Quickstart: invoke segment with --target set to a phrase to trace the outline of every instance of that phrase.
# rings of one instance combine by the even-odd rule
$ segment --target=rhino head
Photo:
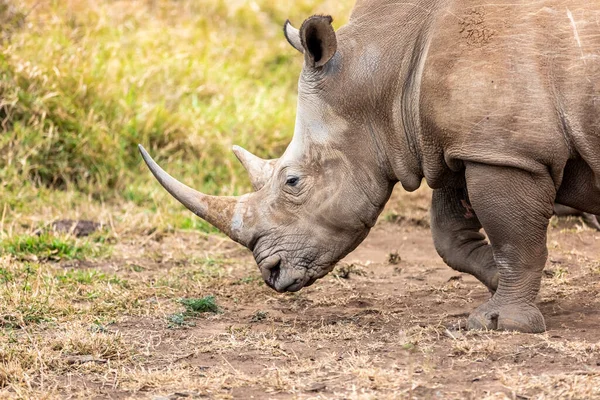
[[[248,172],[255,192],[238,197],[219,197],[203,194],[177,181],[160,168],[140,145],[140,151],[150,170],[165,189],[187,208],[219,229],[232,239],[251,250],[267,285],[280,292],[296,291],[311,284],[331,271],[336,263],[355,248],[367,235],[389,197],[396,181],[390,172],[389,162],[379,150],[384,145],[377,134],[377,123],[372,121],[366,94],[354,93],[359,98],[349,99],[348,87],[352,79],[350,49],[341,49],[329,16],[313,16],[305,21],[299,30],[292,27],[288,20],[283,28],[289,43],[304,55],[304,67],[299,81],[297,117],[292,141],[281,158],[273,160],[263,160],[235,145],[233,150]]]

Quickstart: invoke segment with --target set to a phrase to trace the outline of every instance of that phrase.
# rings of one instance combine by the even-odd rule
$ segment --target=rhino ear
[[[286,20],[283,28],[285,36],[290,45],[300,52],[304,54],[304,49],[301,42],[300,35],[300,31],[291,25],[290,21]]]
[[[331,24],[333,20],[331,16],[326,16],[316,15],[305,20],[300,29],[299,34],[302,46],[304,50],[305,58],[307,65],[318,68],[324,66],[334,55],[337,49],[337,41],[335,32]]]

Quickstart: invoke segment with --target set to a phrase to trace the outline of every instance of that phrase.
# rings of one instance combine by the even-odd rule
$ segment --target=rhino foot
[[[472,330],[489,330],[516,331],[524,333],[538,333],[545,332],[546,328],[544,318],[538,308],[533,304],[503,304],[497,301],[493,297],[486,303],[485,303],[472,312],[467,321],[467,329]]]

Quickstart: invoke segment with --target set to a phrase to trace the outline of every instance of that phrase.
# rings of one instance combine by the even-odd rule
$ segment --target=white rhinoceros
[[[589,213],[600,214],[600,2],[583,0],[493,1],[409,1],[359,0],[347,25],[335,32],[329,16],[311,16],[297,30],[287,21],[283,29],[288,42],[305,57],[298,88],[297,117],[293,139],[281,159],[264,161],[239,148],[233,149],[249,171],[256,192],[239,197],[213,197],[198,192],[169,177],[141,148],[145,161],[161,184],[182,204],[252,251],[266,284],[278,291],[297,291],[325,275],[366,237],[398,181],[409,192],[418,188],[424,179],[433,190],[432,229],[436,249],[450,267],[474,275],[494,292],[490,300],[473,311],[468,320],[469,328],[544,332],[545,320],[534,303],[547,257],[546,232],[555,202]],[[480,231],[483,226],[490,243]]]

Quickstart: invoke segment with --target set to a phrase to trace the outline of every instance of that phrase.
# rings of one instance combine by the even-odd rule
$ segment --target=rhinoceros
[[[141,153],[155,177],[169,193],[190,210],[251,250],[266,284],[279,292],[297,291],[324,276],[368,235],[398,181],[406,191],[414,191],[425,181],[432,188],[431,227],[436,250],[452,269],[474,275],[494,293],[489,300],[470,313],[467,328],[543,332],[547,326],[535,302],[547,256],[546,235],[555,202],[589,213],[600,214],[600,2],[583,0],[493,1],[414,0],[410,2],[363,0],[356,3],[349,22],[336,32],[330,16],[316,15],[306,19],[298,30],[287,20],[283,31],[289,44],[303,55],[303,67],[298,86],[297,115],[293,137],[281,159],[263,160],[236,146],[233,151],[248,170],[255,192],[238,197],[219,197],[203,194],[175,180],[158,166],[141,146]]]

